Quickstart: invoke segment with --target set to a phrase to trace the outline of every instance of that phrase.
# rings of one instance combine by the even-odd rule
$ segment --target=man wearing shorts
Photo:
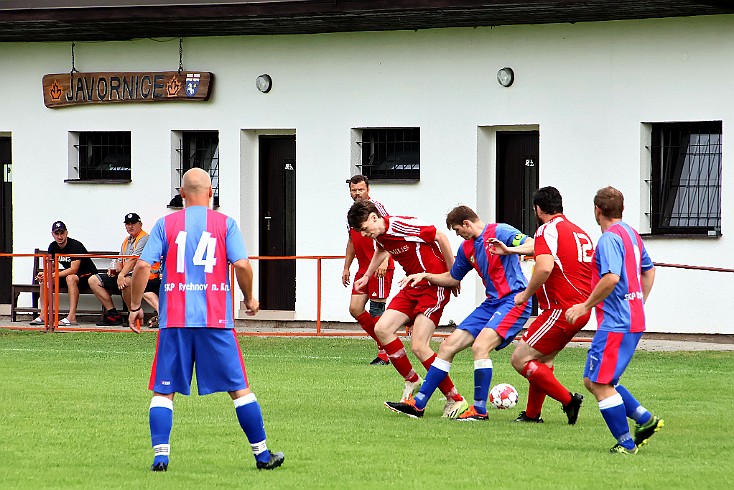
[[[79,289],[87,287],[89,278],[98,271],[91,258],[71,258],[70,254],[89,254],[82,242],[69,237],[66,225],[61,221],[57,221],[52,224],[52,234],[54,241],[48,246],[48,253],[52,256],[57,258],[61,269],[59,273],[59,283],[61,288],[66,287],[69,298],[69,312],[67,316],[59,321],[59,326],[66,326],[77,325],[76,314],[79,297]],[[39,316],[29,323],[35,325],[44,325],[43,316]],[[55,284],[54,271],[48,271],[47,279],[51,284]],[[43,270],[36,277],[39,283],[43,285]],[[45,294],[45,287],[40,287],[41,305]]]
[[[446,216],[447,227],[465,240],[459,250],[451,271],[440,273],[419,273],[410,275],[399,282],[404,287],[415,287],[424,282],[438,286],[456,288],[469,271],[473,269],[480,275],[485,286],[486,298],[441,344],[438,355],[430,367],[423,384],[415,398],[402,402],[386,402],[389,409],[414,417],[422,417],[426,406],[436,387],[448,376],[454,356],[471,345],[474,358],[474,405],[456,418],[461,421],[487,421],[488,417],[486,408],[493,367],[489,354],[492,349],[499,350],[510,344],[529,318],[532,308],[531,300],[518,305],[514,304],[514,297],[527,286],[518,257],[513,255],[500,256],[491,253],[494,248],[493,239],[510,246],[517,246],[527,242],[532,243],[531,239],[510,225],[501,223],[484,224],[473,210],[466,206],[457,206]]]
[[[349,210],[348,217],[349,225],[363,235],[374,239],[378,247],[364,276],[354,283],[358,291],[364,288],[372,275],[389,254],[401,265],[407,274],[426,272],[439,274],[448,270],[453,261],[453,256],[448,238],[433,226],[413,217],[382,215],[373,203],[366,201],[356,201]],[[443,311],[450,298],[451,290],[435,285],[423,284],[403,288],[391,301],[386,311],[379,319],[375,327],[375,334],[388,355],[392,364],[405,381],[402,400],[410,400],[420,387],[423,379],[414,371],[401,340],[395,335],[400,327],[413,322],[411,349],[427,370],[437,356],[430,346],[430,340]],[[469,408],[466,400],[459,394],[450,378],[446,377],[438,387],[447,398],[443,416],[454,418]]]
[[[122,325],[123,321],[122,315],[116,310],[110,293],[121,293],[124,302],[129,306],[130,300],[130,282],[137,258],[121,258],[113,261],[116,266],[109,268],[106,274],[95,274],[88,281],[90,288],[105,309],[100,321],[95,324],[99,326],[105,326]],[[137,213],[129,213],[123,218],[127,234],[122,243],[120,250],[120,256],[140,256],[149,238],[149,234],[142,229],[142,223],[140,217]],[[160,288],[160,280],[159,276],[160,262],[153,265],[149,279],[145,289],[144,299],[158,312],[158,300],[157,293]]]
[[[554,374],[554,358],[588,322],[590,315],[589,311],[572,325],[565,320],[565,311],[573,305],[585,300],[590,293],[591,265],[593,254],[593,244],[587,233],[571,222],[563,214],[562,196],[555,187],[544,187],[534,191],[533,204],[539,226],[532,246],[508,247],[501,243],[496,244],[495,253],[514,253],[524,255],[534,254],[535,265],[527,288],[515,295],[514,304],[519,305],[530,299],[536,293],[541,313],[529,327],[512,354],[511,363],[518,373],[529,380],[529,388],[526,410],[521,412],[515,421],[520,422],[542,423],[541,411],[546,395],[550,396],[561,403],[569,424],[575,425],[583,399],[582,394],[572,393],[559,382]]]
[[[366,289],[358,290],[353,286],[349,309],[350,313],[360,325],[378,344],[378,356],[369,364],[374,365],[389,365],[388,355],[380,345],[374,332],[376,319],[382,315],[385,309],[386,299],[389,295],[394,273],[394,263],[392,258],[388,257],[383,263],[378,266],[374,275],[370,277]],[[357,231],[348,226],[348,235],[342,279],[343,286],[348,287],[350,283],[350,267],[356,256],[359,268],[354,278],[355,282],[361,278],[369,266],[375,250],[375,242],[372,238],[366,237]],[[356,175],[347,181],[350,189],[350,195],[355,202],[361,200],[373,202],[382,216],[388,214],[383,205],[369,196],[369,179],[363,175]],[[369,298],[370,308],[369,313],[364,309]]]
[[[655,268],[638,233],[621,219],[625,203],[622,193],[613,187],[607,187],[597,191],[594,201],[595,218],[602,231],[592,263],[592,293],[583,303],[572,306],[566,313],[567,322],[573,324],[595,307],[598,327],[588,353],[584,373],[584,385],[597,399],[601,413],[610,431],[617,442],[609,451],[614,454],[631,455],[638,453],[638,447],[645,445],[653,434],[663,427],[664,421],[651,414],[619,381],[631,360],[637,345],[645,330],[644,304],[654,283]],[[630,432],[627,417],[637,422],[633,436]]]
[[[233,264],[237,283],[243,294],[248,315],[254,315],[259,309],[259,303],[252,293],[253,272],[249,263],[242,235],[234,219],[208,208],[213,193],[209,173],[199,168],[193,168],[185,172],[180,192],[185,202],[185,209],[159,219],[152,230],[147,244],[136,264],[132,279],[129,321],[132,328],[143,319],[141,303],[152,265],[164,256],[164,267],[160,291],[159,332],[149,386],[153,393],[149,411],[150,429],[154,455],[151,471],[167,471],[169,465],[170,441],[173,418],[173,401],[175,392],[189,395],[194,366],[196,370],[198,393],[203,395],[227,391],[233,401],[238,421],[250,444],[258,469],[273,469],[284,463],[283,453],[272,453],[268,450],[261,408],[250,388],[241,351],[234,330],[232,285],[229,280],[229,264]]]

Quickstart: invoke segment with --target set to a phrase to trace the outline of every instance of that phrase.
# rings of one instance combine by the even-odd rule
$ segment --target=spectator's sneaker
[[[369,365],[389,365],[389,360],[386,360],[379,357],[377,357],[369,363],[371,364]]]
[[[402,395],[401,402],[403,403],[407,402],[412,399],[419,391],[421,387],[423,382],[422,378],[418,377],[418,380],[415,382],[406,381],[404,390]]]
[[[100,321],[96,322],[96,326],[116,326],[123,325],[123,318],[121,314],[117,311],[110,310],[105,313]]]
[[[584,396],[578,393],[573,393],[571,397],[571,401],[567,405],[563,406],[563,411],[566,413],[569,425],[574,425],[578,418],[579,411],[583,402]]]
[[[611,448],[610,451],[611,454],[636,455],[638,451],[638,447],[636,445],[634,448],[630,449],[625,448],[625,447],[620,444],[617,444]]]
[[[488,413],[480,414],[476,412],[474,406],[472,406],[469,408],[457,417],[456,416],[456,420],[461,421],[488,421]]]
[[[519,415],[514,421],[517,422],[538,423],[544,423],[544,420],[538,415],[537,417],[533,418],[527,416],[525,411],[521,411]]]
[[[167,470],[168,464],[164,462],[157,462],[159,463],[155,463],[150,467],[150,471],[155,472],[166,472]]]
[[[263,462],[257,461],[256,463],[257,469],[261,470],[265,469],[266,470],[271,470],[276,468],[282,465],[284,461],[284,453],[280,452],[274,453],[271,452],[269,461]]]
[[[45,324],[44,320],[39,316],[30,322],[30,325],[36,326],[43,325]]]
[[[421,418],[424,414],[424,410],[418,409],[415,405],[415,401],[412,397],[408,401],[404,402],[385,402],[385,406],[391,410],[395,412],[402,413],[410,417],[415,418]]]
[[[663,428],[664,424],[664,420],[654,416],[645,424],[636,424],[634,434],[634,442],[638,447],[646,444],[650,438],[650,437]]]
[[[463,398],[458,401],[448,398],[444,407],[442,418],[443,417],[455,419],[462,414],[469,410],[469,403]]]

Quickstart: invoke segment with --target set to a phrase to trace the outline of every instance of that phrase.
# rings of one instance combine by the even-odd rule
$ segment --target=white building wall
[[[495,220],[493,127],[514,126],[540,129],[540,185],[554,185],[564,194],[566,215],[598,239],[591,202],[596,189],[612,184],[626,194],[626,221],[644,231],[648,204],[645,177],[644,122],[722,120],[724,131],[722,187],[722,237],[715,239],[646,239],[650,255],[659,262],[731,267],[734,218],[728,207],[734,186],[734,173],[727,171],[734,149],[728,131],[734,118],[734,100],[729,95],[734,72],[734,16],[464,29],[184,39],[184,66],[216,75],[210,102],[101,105],[50,110],[42,105],[41,80],[44,74],[65,72],[71,65],[70,43],[3,43],[0,52],[0,132],[10,132],[13,145],[14,251],[27,252],[50,241],[50,223],[60,218],[89,249],[115,249],[124,235],[123,214],[138,211],[148,229],[164,213],[171,194],[171,132],[178,130],[219,130],[220,139],[220,210],[239,220],[251,254],[257,254],[257,133],[286,132],[297,136],[297,254],[302,255],[341,255],[346,247],[345,214],[351,202],[344,181],[357,170],[351,166],[351,128],[416,126],[421,128],[421,182],[409,185],[373,183],[371,194],[396,214],[417,215],[450,234],[455,249],[460,241],[444,228],[445,213],[459,202],[477,208],[484,220]],[[648,305],[650,331],[734,333],[727,306],[734,284],[731,274],[659,268],[656,284]],[[132,131],[132,183],[128,185],[68,184],[69,131]],[[76,68],[82,71],[174,70],[178,65],[178,40],[143,40],[124,42],[76,43]],[[324,261],[322,319],[348,321],[349,291],[340,284],[342,260]],[[298,267],[296,318],[315,319],[315,263],[303,260]],[[461,321],[482,295],[476,279],[465,279],[462,295],[447,306],[443,320]],[[511,88],[503,88],[494,80],[498,68],[512,66],[517,80]],[[273,91],[263,95],[255,89],[254,79],[264,72],[273,77]],[[27,282],[31,269],[17,262],[14,280]]]

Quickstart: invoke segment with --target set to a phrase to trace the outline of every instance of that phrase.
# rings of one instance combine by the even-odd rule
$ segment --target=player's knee
[[[477,343],[475,342],[472,346],[472,352],[475,359],[480,359],[489,358],[489,346],[485,344],[481,343]]]
[[[511,356],[511,364],[516,371],[520,373],[528,361],[525,357],[520,354],[516,349]]]
[[[357,318],[361,315],[363,311],[366,311],[362,308],[350,305],[349,310],[349,312],[352,317],[356,319]]]
[[[67,286],[74,286],[78,284],[79,280],[78,276],[74,274],[71,274],[65,277]]]

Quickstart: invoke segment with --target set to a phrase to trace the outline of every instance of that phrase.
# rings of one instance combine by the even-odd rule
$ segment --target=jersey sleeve
[[[523,244],[529,237],[512,226],[507,224],[502,223],[497,225],[495,233],[496,233],[497,238],[509,247],[514,247]]]
[[[166,241],[164,219],[163,217],[156,222],[140,255],[140,259],[150,264],[153,264],[160,261],[160,259],[163,254],[163,245]]]
[[[473,267],[467,258],[464,252],[463,246],[460,246],[457,252],[456,259],[450,271],[450,274],[452,278],[458,281],[461,281],[469,271],[473,269]]]
[[[230,216],[227,219],[227,227],[226,248],[227,258],[228,262],[233,263],[239,260],[248,258],[246,248],[243,237],[239,228],[234,220]]]
[[[599,275],[601,277],[608,273],[612,273],[620,276],[622,275],[624,254],[624,246],[620,237],[614,233],[608,232],[602,234],[597,245],[596,256]]]
[[[655,267],[652,261],[647,252],[646,248],[643,243],[641,253],[641,270],[643,271],[647,271]]]
[[[554,255],[549,245],[546,235],[552,232],[547,226],[542,226],[535,235],[534,240],[534,255]],[[555,238],[557,244],[557,235]]]

